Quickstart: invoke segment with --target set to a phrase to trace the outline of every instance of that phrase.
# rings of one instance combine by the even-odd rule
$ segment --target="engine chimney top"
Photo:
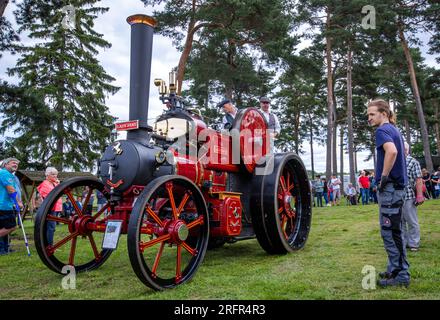
[[[157,21],[153,18],[149,16],[140,14],[136,14],[136,15],[129,16],[126,20],[130,25],[141,23],[145,24],[154,28],[157,24]]]

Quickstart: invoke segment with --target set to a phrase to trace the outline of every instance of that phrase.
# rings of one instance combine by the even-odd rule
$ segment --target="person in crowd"
[[[222,109],[225,114],[222,120],[223,129],[227,130],[231,130],[233,122],[238,111],[237,109],[232,103],[230,99],[224,99],[216,106],[220,109]]]
[[[341,190],[340,192],[341,184],[342,184],[339,178],[334,175],[331,178],[330,182],[332,187],[333,193],[333,204],[334,206],[339,205],[340,200],[341,196]]]
[[[431,181],[433,193],[433,197],[434,199],[438,199],[440,196],[440,168],[439,166],[438,170],[431,175]]]
[[[402,210],[403,238],[405,241],[406,246],[409,250],[414,252],[419,250],[420,242],[420,227],[418,221],[417,206],[424,202],[422,173],[420,163],[410,155],[410,149],[409,144],[405,142],[404,146],[405,148],[408,183],[405,189],[405,201]]]
[[[323,207],[322,197],[323,197],[324,188],[324,184],[319,175],[316,178],[315,183],[315,187],[316,205],[319,207]]]
[[[328,192],[329,192],[328,189],[328,185],[327,180],[324,176],[322,179],[323,187],[323,195],[326,206],[330,206]]]
[[[361,173],[360,177],[358,179],[359,186],[361,194],[362,200],[362,205],[368,205],[369,197],[370,182],[365,170],[362,170]]]
[[[377,196],[377,186],[375,180],[375,175],[374,171],[372,171],[369,176],[370,182],[370,198],[371,202],[375,203],[376,204],[378,203]]]
[[[407,174],[403,137],[395,125],[395,116],[388,103],[381,99],[369,101],[367,109],[368,123],[375,128],[375,136],[377,157],[376,174],[376,182],[378,186],[379,218],[381,230],[381,234],[386,252],[388,257],[388,263],[386,271],[379,273],[380,279],[377,284],[382,287],[397,286],[409,286],[410,282],[409,264],[407,259],[405,246],[401,228],[402,222],[402,207],[404,202],[405,190],[408,181]]]
[[[62,207],[63,211],[63,214],[65,218],[70,218],[74,213],[74,209],[72,204],[70,200],[67,197],[63,203]]]
[[[433,196],[431,179],[431,175],[430,174],[426,168],[423,168],[422,171],[422,177],[424,184],[424,195],[426,199],[431,199]]]
[[[265,117],[267,121],[268,125],[268,129],[272,131],[271,132],[272,138],[276,138],[280,133],[281,132],[281,128],[278,117],[274,114],[275,113],[270,112],[270,99],[266,97],[261,97],[260,100],[260,109]]]
[[[88,193],[92,191],[89,190],[91,190],[89,186],[86,186],[84,191],[83,192],[82,197],[83,201],[86,201],[88,202],[85,205],[83,202],[83,206],[86,205],[85,214],[90,215],[92,215],[93,211],[94,196],[93,192],[91,193],[87,201],[87,197]]]
[[[312,202],[312,206],[314,207],[316,206],[315,197],[315,181],[313,180],[309,180],[310,192],[311,192]]]
[[[357,193],[356,189],[351,182],[350,184],[349,182],[346,193],[349,204],[353,205],[357,205],[357,200],[356,202],[357,197]]]
[[[98,212],[104,207],[107,202],[107,198],[105,197],[103,193],[102,193],[98,190],[96,190],[97,204],[97,212]]]
[[[76,203],[78,207],[79,210],[82,210],[83,206],[83,199],[81,195],[78,195],[77,198]]]
[[[46,178],[37,188],[38,191],[43,201],[49,194],[60,182],[58,178],[58,170],[54,167],[47,167],[45,173]],[[54,236],[56,228],[56,221],[46,220],[46,233],[47,241],[48,245],[53,245]],[[53,216],[58,217],[62,214],[62,200],[63,199],[59,198],[52,209],[48,216]]]
[[[0,170],[0,255],[8,255],[11,251],[9,245],[9,234],[15,230],[17,225],[15,214],[20,214],[20,210],[24,207],[21,201],[17,196],[18,188],[16,177],[13,175],[18,169],[20,161],[15,158],[7,158],[2,163],[2,167]]]
[[[12,173],[13,175],[15,180],[15,184],[16,188],[15,189],[17,192],[16,198],[19,203],[22,203],[21,186],[20,180],[19,179],[16,175],[17,170]],[[12,248],[10,244],[11,240],[10,238],[10,234],[8,234],[0,238],[0,242],[3,242],[4,244],[5,251],[9,253],[16,252]],[[17,226],[20,227],[20,219],[18,219],[18,214],[17,216]],[[0,168],[4,168],[4,162],[3,160],[0,164]],[[0,243],[0,247],[2,246]],[[22,207],[20,210],[23,209]]]
[[[331,206],[333,202],[334,197],[333,190],[333,186],[331,182],[331,178],[333,177],[330,177],[330,180],[327,182],[328,192],[329,206]]]

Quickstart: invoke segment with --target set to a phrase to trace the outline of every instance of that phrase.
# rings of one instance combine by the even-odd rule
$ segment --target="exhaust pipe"
[[[129,120],[139,120],[139,129],[135,130],[129,130],[127,133],[127,140],[132,140],[145,143],[149,137],[149,133],[153,129],[147,124],[148,117],[150,82],[152,54],[152,47],[154,28],[157,23],[155,19],[146,15],[137,14],[127,18],[127,22],[131,25],[131,42],[130,65],[130,89],[129,112]]]

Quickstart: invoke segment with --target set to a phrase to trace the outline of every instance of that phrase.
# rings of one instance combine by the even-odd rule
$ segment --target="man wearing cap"
[[[14,231],[16,227],[15,212],[20,210],[23,206],[17,195],[18,186],[17,186],[15,177],[13,174],[18,168],[19,161],[14,158],[9,158],[4,160],[3,165],[5,167],[0,170],[0,239]],[[4,241],[0,241],[0,254],[3,255],[8,253],[8,243]]]
[[[280,133],[281,129],[279,121],[277,116],[269,111],[270,107],[270,101],[271,100],[266,97],[261,97],[260,100],[260,107],[268,123],[268,128],[272,131],[274,139]]]
[[[237,113],[237,108],[232,104],[231,100],[227,99],[222,100],[217,106],[220,110],[221,107],[225,113],[225,114],[222,120],[223,129],[227,129],[227,130],[231,129],[232,125],[232,124]]]

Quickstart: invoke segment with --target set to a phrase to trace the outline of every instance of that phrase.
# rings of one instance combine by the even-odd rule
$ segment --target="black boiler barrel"
[[[130,81],[129,119],[130,120],[139,120],[139,130],[131,130],[127,132],[127,140],[141,141],[145,142],[148,138],[148,132],[152,129],[147,125],[148,115],[151,67],[152,55],[152,47],[154,28],[156,24],[156,20],[149,16],[137,14],[139,15],[133,15],[127,18],[127,22],[131,25]]]

